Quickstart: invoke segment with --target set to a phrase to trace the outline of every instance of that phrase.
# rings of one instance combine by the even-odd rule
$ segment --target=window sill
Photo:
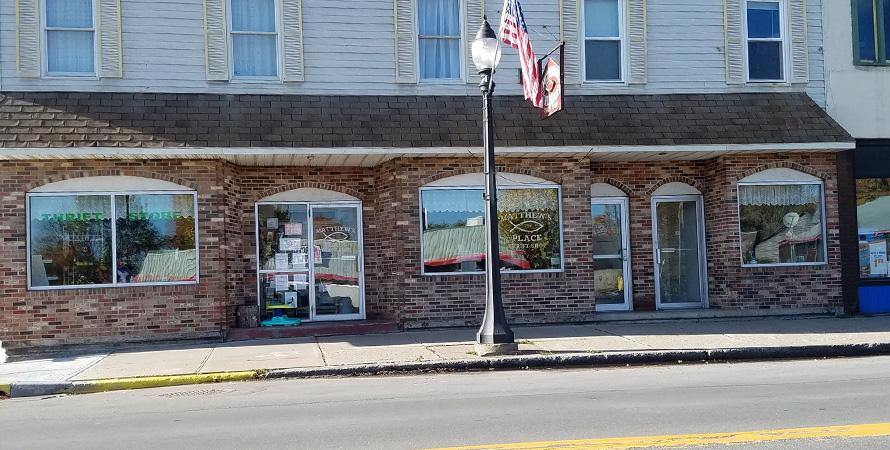
[[[744,268],[790,268],[799,267],[801,268],[810,267],[827,266],[828,262],[812,262],[808,263],[784,263],[762,264],[742,264],[741,267]]]
[[[233,77],[228,81],[233,84],[264,84],[279,83],[282,81],[276,77]]]
[[[420,274],[424,277],[430,277],[441,276],[445,277],[466,276],[483,276],[487,273],[483,271],[477,272],[423,272]],[[515,274],[519,275],[522,274],[536,274],[559,273],[563,273],[565,269],[544,269],[540,270],[501,270],[501,276]]]
[[[417,84],[420,86],[446,86],[463,85],[468,83],[462,79],[423,79],[419,80]]]
[[[73,74],[55,73],[49,74],[49,73],[43,75],[42,79],[49,80],[73,80],[94,81],[98,81],[99,77],[94,74]]]
[[[193,281],[171,282],[141,283],[129,283],[107,284],[83,285],[48,286],[29,286],[27,291],[50,291],[69,290],[92,289],[104,289],[109,288],[113,289],[117,288],[140,287],[173,286],[198,285],[200,281],[197,280]]]

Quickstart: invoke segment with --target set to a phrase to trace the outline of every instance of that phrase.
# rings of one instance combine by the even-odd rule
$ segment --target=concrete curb
[[[685,362],[766,360],[834,357],[853,357],[890,355],[890,342],[867,344],[822,345],[794,347],[773,347],[673,350],[601,353],[538,354],[438,361],[396,362],[335,366],[244,371],[178,375],[104,379],[66,382],[0,382],[0,393],[12,398],[69,394],[81,394],[122,390],[247,380],[341,376],[356,376],[419,372],[497,370],[538,368],[581,367],[607,367]]]
[[[80,394],[137,389],[234,381],[242,381],[256,379],[262,376],[266,371],[260,370],[221,372],[212,373],[122,378],[114,378],[78,381],[56,382],[14,382],[6,384],[0,384],[0,392],[11,398],[68,394]]]
[[[816,346],[708,349],[648,351],[609,353],[578,353],[521,355],[476,359],[391,363],[380,363],[340,366],[284,369],[271,369],[261,377],[265,379],[280,378],[301,378],[331,376],[375,375],[382,374],[430,371],[506,370],[513,369],[573,367],[607,367],[685,362],[762,360],[834,357],[848,357],[890,355],[890,343],[823,345]]]

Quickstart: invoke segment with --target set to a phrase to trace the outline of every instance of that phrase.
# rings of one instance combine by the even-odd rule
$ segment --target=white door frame
[[[319,316],[316,310],[316,288],[314,252],[310,255],[311,284],[310,299],[311,320],[318,321],[361,320],[366,318],[364,274],[363,229],[362,211],[361,202],[311,202],[309,206],[309,237],[311,246],[315,241],[314,214],[313,210],[319,208],[334,208],[341,207],[354,208],[356,212],[356,235],[359,242],[357,259],[358,269],[358,283],[360,299],[359,313],[347,314],[327,314]]]
[[[709,308],[708,293],[707,262],[705,244],[704,215],[703,206],[703,196],[697,195],[675,195],[653,196],[651,200],[652,231],[653,253],[656,306],[657,310],[668,309],[686,309]],[[699,273],[701,302],[673,303],[662,304],[661,298],[660,255],[658,236],[657,203],[685,202],[693,200],[696,204],[696,221],[698,229]]]
[[[362,205],[361,201],[325,201],[321,202],[305,201],[261,201],[255,203],[254,213],[255,227],[256,270],[257,276],[257,304],[260,305],[261,294],[261,275],[270,271],[260,271],[259,242],[259,220],[258,210],[260,205],[305,205],[307,209],[307,237],[310,248],[308,268],[309,287],[309,303],[310,313],[308,319],[303,319],[304,322],[323,321],[362,320],[366,318],[365,291],[364,251]],[[357,225],[357,236],[359,240],[358,252],[360,303],[360,312],[356,314],[330,315],[322,315],[320,320],[316,315],[315,294],[315,272],[313,252],[314,238],[314,218],[312,210],[319,207],[352,207],[356,209]],[[291,270],[289,272],[301,272]],[[261,315],[265,312],[260,310]]]
[[[617,255],[591,255],[591,259],[610,259],[621,258],[623,262],[624,292],[624,304],[595,304],[596,312],[615,311],[633,311],[630,257],[629,228],[629,202],[627,197],[593,197],[591,200],[591,205],[618,205],[620,210],[620,214],[621,225],[620,229],[621,235],[621,253]]]

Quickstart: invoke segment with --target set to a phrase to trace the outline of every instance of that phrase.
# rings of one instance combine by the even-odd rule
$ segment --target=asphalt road
[[[0,400],[0,449],[60,448],[325,448],[396,449],[676,434],[711,433],[890,422],[890,356],[855,359],[620,368],[499,372],[332,379],[283,380],[218,384],[45,398]],[[772,449],[855,449],[890,448],[890,436],[768,442],[742,444],[741,448]]]

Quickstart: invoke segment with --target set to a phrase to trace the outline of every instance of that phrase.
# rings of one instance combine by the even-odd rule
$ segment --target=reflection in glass
[[[625,304],[625,296],[624,262],[622,258],[596,258],[592,261],[594,273],[594,296],[597,304]]]
[[[109,196],[32,196],[30,200],[30,241],[31,263],[31,286],[37,287],[50,286],[112,284],[111,227],[111,201]]]
[[[797,184],[795,185],[739,185],[739,205],[742,259],[745,264],[784,264],[825,262],[823,236],[821,184]]]
[[[117,255],[116,274],[118,283],[143,283],[195,281],[197,274],[197,254],[195,238],[195,213],[194,196],[190,194],[147,194],[143,195],[115,195],[115,208],[117,232]]]
[[[879,179],[856,179],[857,211],[857,218],[859,242],[859,261],[861,278],[887,278],[890,274],[887,261],[888,243],[890,239],[890,179],[886,178]]]
[[[622,250],[622,243],[620,211],[620,205],[616,204],[592,204],[593,228],[593,232],[592,236],[593,244],[593,251],[594,255],[620,255]]]
[[[656,251],[659,276],[660,302],[664,304],[679,303],[702,303],[702,293],[701,266],[699,246],[699,238],[700,234],[698,220],[697,201],[663,201],[656,204],[657,235],[658,247]]]
[[[353,207],[313,207],[313,224],[314,242],[312,259],[314,264],[316,315],[330,315],[359,314],[361,305],[360,274],[360,245],[357,209]]]
[[[483,189],[430,189],[421,191],[423,234],[422,232],[424,273],[480,272],[485,270],[485,237]],[[502,270],[545,270],[561,268],[559,209],[558,188],[516,188],[498,190],[499,228]]]

